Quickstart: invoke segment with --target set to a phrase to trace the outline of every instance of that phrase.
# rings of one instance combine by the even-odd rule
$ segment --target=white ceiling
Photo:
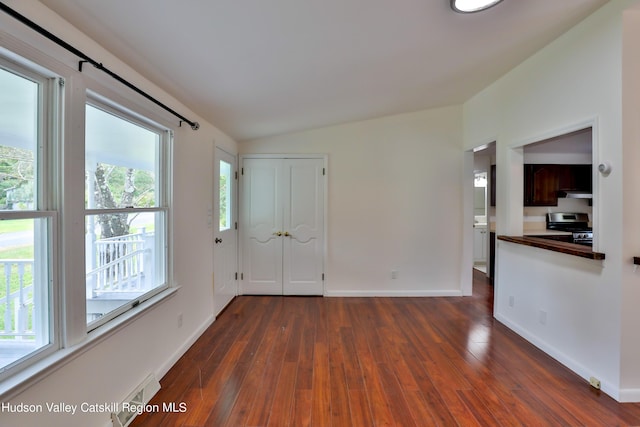
[[[45,4],[207,120],[239,141],[329,125],[442,106],[462,103],[574,25],[609,0],[506,0],[485,12],[465,15],[454,13],[449,6],[449,0],[51,0],[40,0]]]

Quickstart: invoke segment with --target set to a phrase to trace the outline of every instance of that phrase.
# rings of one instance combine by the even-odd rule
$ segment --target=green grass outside
[[[18,220],[0,220],[0,234],[32,230],[33,228],[33,219],[22,219]]]
[[[0,250],[0,259],[33,259],[33,246],[29,245],[30,246],[15,247],[4,250]],[[19,277],[17,273],[17,268],[13,265],[10,283],[10,291],[13,292],[19,290]],[[0,279],[0,298],[3,298],[7,293],[6,278],[3,270]],[[27,266],[23,277],[24,283],[28,285],[32,282],[32,266]]]
[[[0,249],[0,259],[33,259],[34,255],[34,249],[32,245],[23,246],[13,247],[6,249]]]
[[[20,232],[33,230],[34,219],[21,219],[19,220],[6,220],[0,221],[0,235],[7,233]],[[27,245],[0,249],[0,259],[33,259],[34,255],[34,249],[33,245]],[[19,277],[16,266],[13,266],[9,282],[9,292],[12,293],[18,291],[20,287]],[[14,306],[9,307],[5,304],[0,304],[0,330],[5,330],[5,314],[7,309],[12,311],[11,319],[13,319]],[[6,277],[3,270],[0,276],[0,298],[4,298],[7,294],[7,288]],[[26,266],[25,269],[23,279],[25,285],[31,284],[33,280],[32,266]],[[27,322],[30,328],[32,324],[32,319],[29,318]],[[12,339],[12,337],[2,337],[2,339]],[[26,297],[31,298],[32,294]]]

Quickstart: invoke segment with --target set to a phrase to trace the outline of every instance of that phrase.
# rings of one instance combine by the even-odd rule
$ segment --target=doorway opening
[[[495,222],[496,200],[496,151],[495,142],[491,142],[473,150],[473,238],[473,268],[485,274],[492,281],[495,262]]]

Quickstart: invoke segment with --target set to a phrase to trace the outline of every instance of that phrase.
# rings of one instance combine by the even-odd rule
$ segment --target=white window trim
[[[61,80],[48,71],[27,62],[20,62],[15,56],[3,55],[4,51],[0,51],[0,65],[9,72],[38,84],[38,105],[37,138],[34,153],[36,160],[34,186],[34,208],[29,210],[0,211],[0,220],[47,219],[47,247],[45,251],[46,260],[42,266],[45,272],[45,282],[38,282],[38,286],[46,288],[47,304],[46,316],[47,320],[47,336],[39,338],[50,341],[30,353],[8,365],[0,367],[0,382],[14,375],[24,368],[34,364],[58,350],[61,345],[59,308],[60,304],[60,293],[58,269],[58,255],[57,250],[59,242],[58,227],[59,219],[55,195],[56,189],[50,182],[58,180],[59,172],[56,153],[60,145],[59,129],[55,124],[60,118],[60,104],[62,88]],[[36,245],[33,249],[37,251],[42,249]]]
[[[91,332],[107,324],[128,311],[133,309],[141,303],[148,300],[172,286],[170,262],[172,258],[170,250],[171,216],[170,189],[172,185],[171,174],[171,161],[173,132],[169,129],[156,123],[131,109],[122,106],[101,95],[96,91],[87,90],[87,94],[85,106],[91,106],[112,114],[118,118],[132,123],[160,135],[158,157],[159,172],[156,178],[162,181],[156,184],[158,191],[158,206],[146,208],[91,209],[84,207],[84,217],[108,213],[161,212],[164,216],[163,234],[162,238],[165,256],[162,263],[164,283],[150,290],[138,298],[134,299],[120,307],[87,324],[87,332]]]

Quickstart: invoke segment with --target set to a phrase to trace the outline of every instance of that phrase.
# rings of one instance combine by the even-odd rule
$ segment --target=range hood
[[[558,193],[558,197],[561,198],[585,199],[592,199],[593,197],[592,192],[588,191],[578,190],[559,190]]]

